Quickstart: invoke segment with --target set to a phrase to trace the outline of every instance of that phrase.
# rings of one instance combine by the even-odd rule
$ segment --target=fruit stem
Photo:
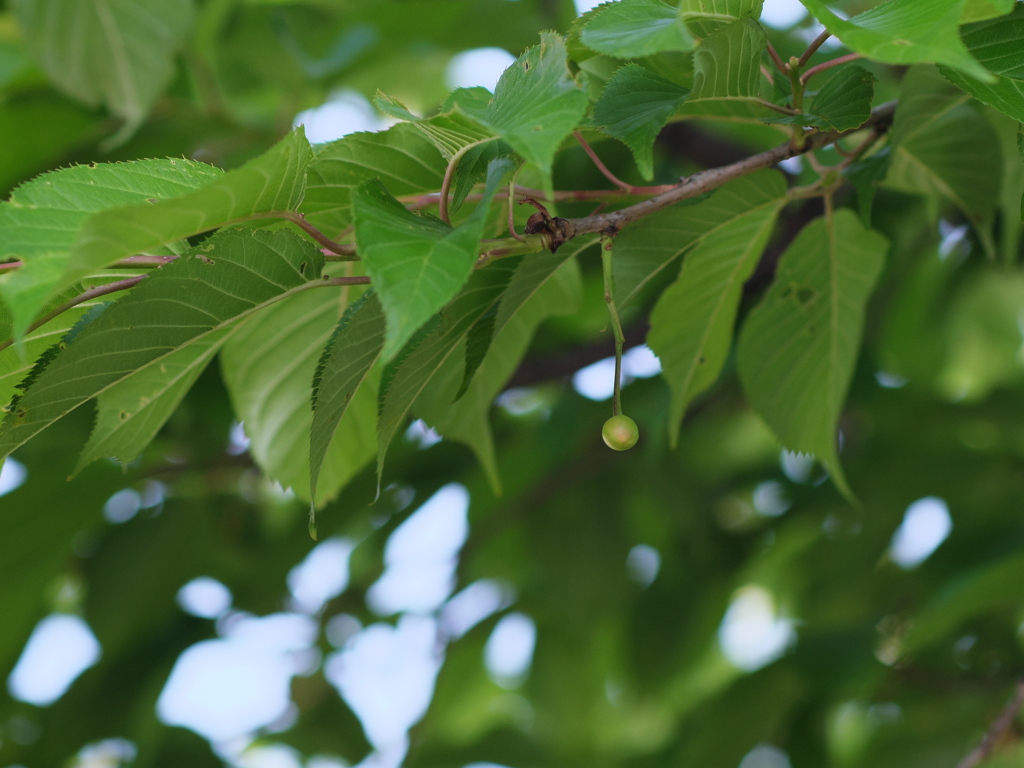
[[[615,341],[615,366],[612,411],[614,417],[621,413],[621,362],[624,343],[624,336],[614,299],[613,286],[612,261],[613,248],[611,235],[603,235],[601,239],[601,247],[604,283],[604,299],[608,309]]]

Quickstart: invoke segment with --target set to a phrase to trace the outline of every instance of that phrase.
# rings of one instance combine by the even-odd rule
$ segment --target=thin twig
[[[769,40],[767,43],[767,50],[771,59],[776,67],[784,76],[788,76],[788,70],[777,51]]]
[[[818,49],[831,37],[831,33],[826,29],[821,32],[810,44],[798,61],[797,69],[802,69]]]
[[[1024,680],[1019,680],[1016,686],[1014,696],[990,727],[980,743],[962,760],[958,763],[957,768],[975,768],[986,760],[992,755],[999,743],[1011,729],[1024,704]]]
[[[788,116],[799,116],[802,112],[799,110],[774,103],[765,99],[756,98],[749,100],[753,103]]]
[[[357,259],[355,245],[337,243],[325,235],[305,218],[305,214],[299,212],[283,211],[275,211],[259,216],[263,218],[282,218],[293,223],[305,232],[315,241],[328,250],[339,256],[352,260]]]
[[[863,58],[862,54],[858,53],[852,53],[825,62],[809,69],[801,77],[801,83],[806,84],[810,78],[819,73],[828,69],[836,67],[849,62]]]
[[[488,138],[467,145],[461,148],[453,155],[446,168],[438,200],[439,208],[439,217],[446,223],[450,224],[449,209],[449,198],[451,186],[453,182],[455,173],[463,157],[472,149],[482,144],[486,144],[494,139]]]
[[[148,277],[148,275],[140,275],[118,281],[97,286],[84,292],[66,302],[29,325],[27,329],[26,334],[36,330],[61,314],[83,303],[99,297],[129,289]],[[0,343],[0,352],[13,345],[13,338]]]
[[[509,184],[507,199],[507,224],[510,235],[517,240],[524,239],[516,232],[514,220],[514,210],[513,206],[515,193],[515,185],[513,179]]]
[[[163,256],[147,255],[137,255],[128,257],[106,267],[108,269],[128,269],[154,267],[162,266],[174,260],[179,257],[172,255]],[[0,273],[17,270],[25,264],[20,259],[0,264]]]
[[[365,285],[371,284],[371,278],[368,276],[346,276],[330,277],[325,275],[317,284],[319,286],[342,286]]]
[[[581,145],[587,154],[601,173],[618,188],[624,190],[632,189],[631,185],[619,179],[610,171],[579,131],[574,131],[573,135]]]
[[[831,144],[840,138],[868,127],[876,127],[880,130],[890,122],[895,111],[896,102],[892,101],[875,108],[865,125],[847,132],[820,132],[808,134],[802,148],[797,148],[788,143],[728,165],[699,172],[687,177],[668,191],[628,207],[603,214],[568,220],[565,240],[587,233],[614,232],[629,224],[681,201],[702,195],[720,187],[726,183],[764,168],[769,168],[785,160]]]

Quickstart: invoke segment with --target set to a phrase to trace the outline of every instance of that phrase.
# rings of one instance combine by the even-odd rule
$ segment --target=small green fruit
[[[602,436],[606,444],[614,450],[623,451],[632,448],[638,440],[639,434],[637,425],[630,417],[623,415],[618,415],[610,418],[606,421],[602,429]]]

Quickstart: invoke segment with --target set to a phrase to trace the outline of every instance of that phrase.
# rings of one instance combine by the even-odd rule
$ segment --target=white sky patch
[[[448,638],[458,639],[479,623],[494,613],[510,605],[515,598],[512,588],[496,580],[484,579],[471,584],[450,599],[441,610],[440,619],[441,627]]]
[[[15,490],[23,484],[27,478],[27,469],[23,464],[12,458],[8,458],[4,461],[2,469],[0,469],[0,496],[5,495]]]
[[[104,516],[107,521],[114,524],[124,523],[132,519],[142,507],[143,499],[141,494],[133,489],[122,489],[111,496],[104,505]]]
[[[531,618],[521,613],[511,613],[502,618],[496,625],[485,646],[484,657],[486,667],[493,680],[504,687],[517,687],[529,670],[531,665],[536,641],[536,625]]]
[[[481,86],[493,91],[502,73],[515,61],[515,57],[506,50],[496,47],[484,47],[461,52],[452,57],[446,70],[445,77],[446,84],[453,89]]]
[[[608,357],[579,370],[573,375],[573,386],[580,395],[598,402],[610,399],[613,395],[615,363],[614,357]],[[646,344],[632,348],[623,354],[622,365],[622,386],[627,386],[636,378],[647,378],[661,373],[661,363]]]
[[[893,561],[902,568],[909,570],[921,564],[944,542],[951,532],[953,525],[948,506],[943,499],[935,497],[926,497],[912,503],[906,510],[903,521],[893,536],[889,554]]]
[[[239,768],[302,768],[303,763],[301,754],[291,747],[281,744],[267,744],[253,747],[245,751],[233,764]]]
[[[788,619],[778,616],[772,595],[762,587],[751,585],[738,590],[725,614],[718,633],[719,643],[723,653],[732,664],[743,671],[751,672],[761,668],[781,657],[796,638],[793,622]]]
[[[112,738],[86,745],[80,750],[76,756],[73,768],[117,768],[122,765],[128,766],[136,759],[138,750],[135,744],[127,739],[119,738]]]
[[[7,681],[9,693],[16,699],[40,706],[47,706],[58,700],[81,674],[96,663],[101,655],[101,647],[88,625],[78,616],[67,614],[53,614],[43,619],[35,628]]]
[[[661,373],[662,367],[659,359],[647,345],[641,345],[628,350],[623,354],[622,367],[625,374],[637,378],[648,378]]]
[[[432,698],[436,677],[443,661],[443,650],[439,644],[437,622],[432,618],[405,614],[398,622],[397,626],[381,623],[371,625],[349,640],[344,650],[331,654],[326,661],[324,673],[328,681],[335,686],[361,722],[369,742],[379,751],[404,744],[408,729],[423,717]]]
[[[421,449],[426,449],[440,442],[443,438],[437,431],[428,425],[421,419],[417,419],[410,424],[406,431],[405,438],[408,442],[413,442]]]
[[[364,131],[370,132],[382,130],[389,125],[389,121],[380,116],[366,98],[356,90],[345,89],[331,95],[328,101],[322,105],[299,113],[293,122],[294,127],[304,125],[307,139],[312,143],[324,143],[336,140],[352,133]]]
[[[754,747],[741,761],[739,768],[792,768],[791,763],[786,753],[776,747],[765,744],[761,744]]]
[[[609,357],[578,370],[573,377],[573,386],[580,395],[595,401],[603,401],[611,398],[614,390],[614,373],[615,369],[614,358]]]
[[[796,453],[785,450],[780,451],[780,465],[786,477],[795,483],[806,483],[810,478],[814,466],[815,458],[813,455]]]
[[[761,14],[760,21],[768,26],[778,29],[788,29],[805,18],[807,14],[806,8],[797,0],[765,0],[763,9]]]
[[[638,544],[631,549],[627,557],[627,571],[631,579],[643,588],[649,586],[657,577],[661,564],[661,557],[658,550],[648,544]]]
[[[791,175],[799,175],[803,169],[803,158],[798,156],[789,158],[778,163],[779,167]]]
[[[349,768],[349,764],[340,758],[322,755],[318,755],[310,758],[306,763],[306,768]]]
[[[250,440],[245,431],[244,424],[239,422],[233,422],[229,432],[229,442],[226,450],[229,455],[239,455],[249,450]]]
[[[460,484],[448,484],[440,489],[395,530],[388,539],[384,552],[385,571],[367,592],[367,605],[379,615],[388,615],[399,612],[429,613],[437,609],[450,596],[455,584],[456,558],[468,535],[468,521],[469,493]]]
[[[288,713],[290,706],[290,683],[304,652],[311,647],[316,637],[317,625],[305,615],[280,613],[261,618],[236,614],[220,621],[226,638],[200,642],[190,647],[179,657],[157,702],[157,714],[164,723],[190,728],[215,743],[238,739],[279,720]]]
[[[355,547],[354,543],[345,539],[336,537],[324,541],[312,549],[305,559],[290,571],[287,578],[287,583],[293,598],[295,610],[305,613],[312,614],[319,612],[327,601],[343,593],[349,582],[349,558]]]
[[[605,1],[606,0],[574,0],[575,7],[578,14],[581,15]]]
[[[760,483],[753,489],[752,498],[755,510],[762,516],[775,517],[782,515],[790,508],[791,502],[782,483],[773,480]]]
[[[325,624],[325,634],[330,644],[336,648],[342,648],[348,640],[362,630],[362,624],[357,617],[346,613],[333,615]]]
[[[197,617],[211,619],[216,618],[230,608],[232,601],[232,595],[229,589],[221,582],[211,577],[204,576],[195,578],[184,585],[177,593],[177,601],[182,610]]]

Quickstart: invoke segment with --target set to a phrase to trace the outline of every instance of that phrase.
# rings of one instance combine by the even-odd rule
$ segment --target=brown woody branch
[[[957,768],[975,768],[981,764],[993,754],[1002,740],[1009,734],[1019,713],[1024,705],[1024,680],[1019,680],[1016,686],[1014,696],[990,727],[980,743],[962,760],[958,763]]]

